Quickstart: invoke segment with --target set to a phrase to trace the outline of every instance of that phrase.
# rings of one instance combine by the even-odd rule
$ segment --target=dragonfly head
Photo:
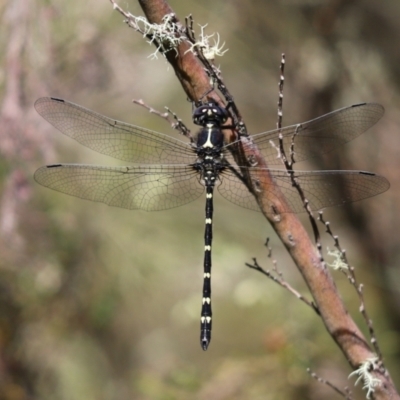
[[[205,126],[209,124],[220,126],[228,119],[229,115],[226,109],[220,106],[213,102],[209,102],[203,105],[202,105],[194,110],[193,115],[193,122],[198,125]]]

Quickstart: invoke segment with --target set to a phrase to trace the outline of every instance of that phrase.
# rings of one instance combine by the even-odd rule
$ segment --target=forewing
[[[283,138],[283,146],[287,157],[290,156],[290,148],[293,139],[294,141],[294,149],[295,161],[299,162],[333,150],[337,147],[355,138],[377,123],[384,113],[384,109],[381,105],[373,103],[363,103],[340,109],[307,122],[283,128],[257,134],[251,136],[254,142],[262,153],[269,165],[283,164],[278,157],[279,137],[280,132]],[[270,143],[274,143],[275,147]]]
[[[111,119],[102,115],[65,100],[46,97],[38,99],[35,103],[35,108],[39,114],[64,134],[74,139],[83,145],[100,153],[122,160],[135,163],[158,164],[174,164],[178,162],[184,164],[193,162],[195,155],[188,143],[176,139],[167,135]]]
[[[311,210],[319,210],[328,207],[341,205],[362,200],[376,195],[382,193],[388,189],[390,185],[386,178],[372,173],[360,171],[296,171],[293,176],[299,184],[309,202]],[[254,197],[238,178],[230,172],[224,172],[221,178],[222,182],[218,189],[222,196],[228,200],[240,206],[257,211],[260,211]],[[297,189],[293,186],[291,178],[285,170],[265,170],[252,168],[251,172],[257,172],[257,177],[261,177],[269,172],[272,176],[277,186],[284,196],[288,204],[288,208],[283,212],[304,212],[304,205]],[[279,196],[278,191],[275,187],[269,187],[267,196],[273,201],[274,197]],[[264,182],[260,182],[263,187]],[[257,178],[262,181],[263,178]]]
[[[41,185],[66,194],[93,201],[105,203],[107,205],[129,209],[140,209],[148,211],[162,210],[177,207],[193,201],[203,193],[204,187],[199,182],[197,174],[191,166],[177,165],[168,165],[124,167],[109,167],[89,165],[69,164],[59,164],[39,168],[35,173],[34,178]]]

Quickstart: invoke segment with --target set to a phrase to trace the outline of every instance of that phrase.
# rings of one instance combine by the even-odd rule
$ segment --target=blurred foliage
[[[299,275],[265,220],[255,213],[241,209],[217,198],[216,202],[213,264],[214,332],[210,349],[204,354],[198,342],[202,266],[204,198],[181,208],[158,213],[130,212],[59,195],[36,185],[31,176],[41,164],[59,162],[114,163],[118,162],[93,153],[62,136],[32,110],[35,99],[47,95],[62,97],[114,118],[170,133],[165,122],[132,105],[131,98],[141,98],[158,110],[167,105],[189,124],[191,108],[165,60],[151,61],[147,57],[155,50],[138,34],[127,28],[108,1],[17,0],[0,4],[2,24],[0,39],[0,156],[0,399],[8,399],[235,399],[336,399],[339,395],[308,377],[307,367],[340,387],[353,385],[346,378],[351,371],[316,315],[283,289],[243,266],[254,256],[267,268],[272,268],[263,241],[270,236],[274,255],[287,281],[307,296],[307,291]],[[280,53],[287,53],[284,119],[286,125],[311,118],[349,104],[365,101],[382,102],[387,112],[383,120],[360,139],[304,168],[337,168],[370,170],[386,176],[393,184],[389,193],[365,202],[325,212],[365,287],[366,301],[388,366],[395,382],[400,388],[400,323],[399,234],[400,166],[398,133],[400,37],[398,0],[296,0],[239,2],[203,1],[170,2],[180,19],[191,12],[197,24],[206,25],[209,33],[218,32],[230,51],[219,61],[226,83],[234,95],[252,133],[275,128]],[[357,296],[340,273],[333,274],[350,311],[363,327]],[[137,15],[142,13],[134,1],[120,5]],[[365,398],[357,387],[354,398]],[[333,247],[328,237],[323,245]]]

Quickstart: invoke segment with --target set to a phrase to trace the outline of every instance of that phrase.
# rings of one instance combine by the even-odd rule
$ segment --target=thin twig
[[[290,285],[283,277],[282,272],[277,268],[277,264],[276,260],[272,260],[273,264],[273,272],[264,269],[260,266],[255,258],[253,258],[253,264],[246,263],[245,265],[250,268],[255,270],[265,275],[272,280],[287,290],[297,298],[302,301],[311,308],[318,314],[319,314],[318,308],[315,303],[307,299]]]
[[[182,121],[182,120],[178,118],[176,114],[167,107],[164,108],[167,110],[164,114],[148,105],[141,99],[138,100],[134,99],[132,101],[133,103],[142,107],[146,109],[151,113],[167,121],[173,129],[179,131],[182,135],[186,137],[193,143],[194,139],[190,131]],[[172,114],[173,120],[170,117]]]
[[[340,390],[337,386],[333,384],[329,381],[322,378],[318,376],[315,372],[311,371],[311,369],[307,368],[307,372],[309,373],[311,377],[318,381],[318,382],[328,386],[347,400],[353,400],[352,394],[350,390],[346,387],[344,391]]]
[[[278,87],[279,87],[278,109],[278,114],[277,129],[281,129],[282,127],[283,111],[283,94],[284,82],[285,78],[284,77],[285,59],[285,55],[283,52],[281,57],[280,72],[280,78]]]
[[[291,139],[289,158],[286,154],[284,147],[282,133],[279,131],[279,155],[291,179],[292,184],[298,192],[302,200],[310,221],[314,235],[315,240],[320,257],[320,261],[323,262],[323,258],[321,250],[320,235],[315,218],[314,217],[311,209],[309,206],[309,202],[305,195],[305,194],[295,177],[295,173],[293,170],[293,166],[295,163],[295,139],[301,128],[301,124],[299,124],[296,129]],[[277,126],[281,130],[283,117],[283,98],[284,78],[285,58],[285,54],[282,54],[280,69],[279,91],[278,106],[278,117]]]
[[[380,361],[384,360],[380,348],[373,325],[373,322],[368,313],[366,309],[364,296],[363,291],[363,285],[358,282],[355,272],[355,268],[349,264],[347,259],[346,250],[342,248],[340,244],[339,237],[333,234],[329,221],[325,221],[323,217],[323,213],[319,212],[318,220],[324,225],[326,229],[326,233],[333,239],[334,245],[337,250],[337,256],[341,262],[337,263],[340,267],[341,272],[344,273],[350,283],[354,288],[358,296],[360,303],[359,309],[369,330],[370,340]]]

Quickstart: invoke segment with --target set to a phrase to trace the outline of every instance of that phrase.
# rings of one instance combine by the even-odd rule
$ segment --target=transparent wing
[[[75,104],[64,100],[53,98],[45,97],[38,99],[35,103],[35,108],[39,114],[64,134],[74,139],[83,145],[103,154],[122,160],[135,163],[158,164],[176,164],[178,158],[181,164],[190,164],[196,156],[188,142],[181,141],[167,135],[111,119]]]
[[[347,203],[354,202],[368,198],[384,192],[389,189],[390,185],[386,178],[372,173],[360,171],[297,171],[293,174],[300,185],[309,203],[312,210],[319,210],[326,207],[337,206]],[[231,172],[227,170],[222,174],[220,179],[222,183],[218,186],[218,190],[224,198],[242,207],[257,211],[261,211],[254,197],[239,179]],[[303,203],[296,188],[292,186],[292,182],[286,171],[282,170],[267,170],[273,177],[277,185],[283,193],[288,203],[289,207],[285,212],[304,212]],[[269,195],[272,199],[277,196],[275,188],[271,187]],[[257,169],[253,168],[251,171],[257,172]],[[263,172],[260,168],[258,172]]]
[[[295,161],[299,162],[333,150],[337,147],[355,138],[377,123],[384,113],[384,109],[381,105],[373,103],[362,103],[337,110],[310,121],[299,124],[286,127],[279,130],[274,130],[257,134],[251,136],[254,142],[262,153],[269,165],[273,165],[282,164],[281,160],[277,158],[278,154],[276,149],[271,144],[271,140],[277,147],[279,142],[278,137],[280,132],[282,133],[284,148],[287,156],[289,156],[291,143],[294,136]]]
[[[176,165],[171,166],[165,165],[125,167],[109,167],[89,165],[69,164],[58,164],[39,168],[35,173],[34,178],[41,185],[66,194],[97,202],[101,202],[111,206],[129,209],[140,209],[148,211],[162,210],[180,206],[190,202],[199,197],[204,192],[204,186],[199,183],[197,172],[190,166]]]

